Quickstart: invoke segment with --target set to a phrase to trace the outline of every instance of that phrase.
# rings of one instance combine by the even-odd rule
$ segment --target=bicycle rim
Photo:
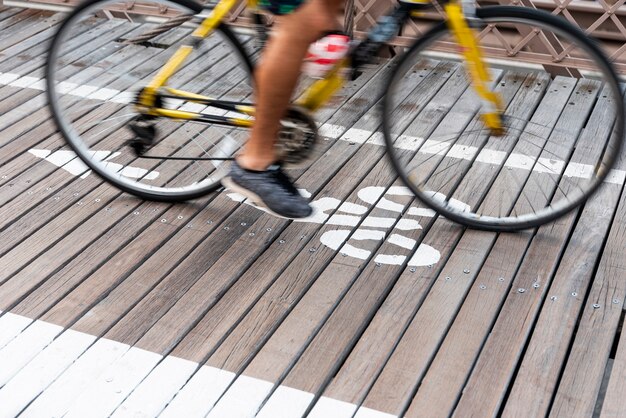
[[[118,188],[145,199],[175,201],[197,198],[220,186],[220,180],[227,170],[227,160],[237,152],[247,137],[246,129],[197,122],[160,118],[142,120],[138,125],[153,138],[139,154],[131,144],[138,137],[137,132],[129,127],[137,124],[138,113],[133,103],[139,92],[189,36],[195,25],[185,24],[171,28],[142,43],[129,42],[153,30],[166,20],[193,12],[176,2],[158,1],[142,2],[141,15],[125,11],[122,3],[111,1],[95,1],[82,5],[70,14],[53,40],[47,67],[48,98],[55,120],[67,143],[50,144],[49,155],[64,161],[70,172],[82,178],[88,177],[93,171]],[[247,102],[252,99],[251,64],[247,57],[253,43],[244,37],[239,41],[226,27],[220,26],[195,48],[184,64],[168,81],[168,87],[230,101]],[[200,104],[164,98],[161,107],[224,116],[226,111]],[[87,33],[77,32],[87,24],[92,28]],[[88,54],[76,53],[87,50]]]
[[[469,227],[498,231],[511,231],[535,227],[553,220],[580,206],[603,182],[624,182],[620,171],[610,171],[620,152],[623,136],[623,100],[614,71],[597,47],[578,30],[558,19],[533,10],[511,7],[491,7],[478,10],[485,25],[479,29],[481,46],[492,71],[492,87],[503,98],[506,133],[493,136],[480,119],[481,104],[469,83],[453,37],[443,24],[436,27],[410,49],[391,76],[384,102],[384,133],[389,155],[401,178],[425,205],[446,217]],[[450,78],[423,109],[413,109],[412,104],[421,91],[411,88],[412,76],[426,67]],[[427,131],[422,128],[424,117],[441,120],[435,129]],[[496,47],[504,44],[513,56],[505,60],[495,54]],[[548,52],[560,58],[549,67],[539,64]]]

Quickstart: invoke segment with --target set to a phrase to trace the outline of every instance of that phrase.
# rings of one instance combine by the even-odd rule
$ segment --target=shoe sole
[[[229,177],[225,177],[221,179],[222,185],[230,190],[239,194],[243,196],[252,202],[256,205],[262,207],[269,213],[276,217],[288,220],[302,219],[307,217],[295,218],[297,217],[288,217],[277,213],[267,206],[259,196],[253,192],[240,186],[233,181]]]

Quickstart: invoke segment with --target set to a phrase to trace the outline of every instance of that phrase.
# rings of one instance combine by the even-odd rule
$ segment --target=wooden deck
[[[622,332],[626,291],[626,199],[622,183],[608,183],[580,211],[536,231],[513,234],[496,234],[465,230],[443,219],[411,217],[367,193],[375,187],[384,187],[386,198],[402,207],[416,203],[390,186],[400,186],[374,134],[380,127],[373,93],[380,90],[387,66],[370,67],[317,117],[327,138],[325,156],[294,175],[323,212],[319,219],[294,223],[270,216],[223,190],[196,202],[174,205],[140,201],[109,186],[93,175],[78,177],[32,150],[52,150],[62,145],[45,106],[42,81],[46,46],[62,16],[48,12],[0,7],[0,385],[0,417],[140,417],[248,417],[383,418],[387,417],[490,416],[626,417],[626,337]],[[579,107],[560,113],[548,96],[528,94],[524,99],[552,124],[571,124]],[[452,80],[448,89],[432,99],[434,106],[456,98]],[[617,168],[626,169],[626,152]],[[437,128],[436,119],[424,120]]]

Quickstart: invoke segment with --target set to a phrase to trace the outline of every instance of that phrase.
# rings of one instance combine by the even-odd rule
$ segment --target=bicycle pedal
[[[128,124],[128,128],[134,133],[135,137],[127,142],[127,143],[135,152],[137,156],[143,155],[149,148],[153,145],[156,134],[156,129],[153,125],[137,122]]]

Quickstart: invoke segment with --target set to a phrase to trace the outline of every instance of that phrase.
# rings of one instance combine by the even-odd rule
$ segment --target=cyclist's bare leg
[[[278,28],[268,43],[255,73],[256,91],[256,106],[255,123],[252,129],[251,136],[237,160],[242,167],[252,170],[264,170],[275,161],[274,143],[279,127],[280,120],[285,114],[300,73],[304,57],[310,44],[319,38],[323,33],[337,28],[337,17],[344,0],[309,0],[291,14],[278,17]]]

